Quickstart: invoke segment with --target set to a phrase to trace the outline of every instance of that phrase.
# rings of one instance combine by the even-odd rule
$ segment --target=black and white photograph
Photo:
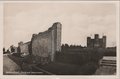
[[[85,76],[89,75],[94,76],[115,76],[118,74],[117,67],[118,51],[117,53],[118,47],[118,20],[119,22],[118,15],[118,5],[114,2],[98,2],[100,1],[82,2],[79,1],[75,2],[70,1],[62,2],[58,2],[47,2],[7,2],[3,3],[3,68],[3,75],[35,75],[39,76],[43,75],[54,75],[71,76],[69,75],[78,76]]]

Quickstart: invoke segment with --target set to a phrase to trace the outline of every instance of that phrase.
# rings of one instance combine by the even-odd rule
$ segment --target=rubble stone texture
[[[30,42],[26,42],[26,43],[21,42],[19,43],[20,53],[25,55],[29,55],[29,48]]]
[[[56,51],[60,51],[61,49],[61,23],[57,22],[53,24],[52,27],[50,27],[47,31],[43,32],[41,32],[38,34],[33,34],[33,36],[31,40],[31,45],[32,53],[34,56],[38,56],[42,58],[48,58],[51,60],[49,61],[54,61],[54,56]]]

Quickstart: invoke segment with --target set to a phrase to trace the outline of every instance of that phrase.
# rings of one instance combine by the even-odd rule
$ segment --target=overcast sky
[[[116,40],[116,8],[115,4],[111,3],[89,3],[85,2],[87,3],[6,3],[4,6],[4,45],[7,49],[10,45],[16,45],[17,47],[18,42],[22,41],[25,42],[31,40],[32,34],[42,32],[46,30],[50,27],[51,27],[54,22],[61,22],[62,26],[62,43],[66,43],[71,44],[86,46],[86,40],[87,36],[91,36],[93,37],[95,33],[100,34],[100,36],[101,38],[103,34],[107,36],[107,46],[112,46],[115,44]]]

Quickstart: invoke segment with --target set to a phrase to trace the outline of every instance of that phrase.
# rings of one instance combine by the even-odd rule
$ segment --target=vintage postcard
[[[3,64],[1,73],[3,78],[17,78],[18,75],[20,79],[23,78],[39,78],[39,79],[43,77],[53,79],[60,79],[65,77],[74,79],[83,78],[91,79],[92,78],[101,79],[99,78],[106,79],[110,78],[115,79],[119,78],[120,73],[119,72],[119,17],[119,1],[8,1],[4,2],[4,0],[0,5],[2,7],[3,15],[3,41],[2,54],[3,62],[0,64]]]

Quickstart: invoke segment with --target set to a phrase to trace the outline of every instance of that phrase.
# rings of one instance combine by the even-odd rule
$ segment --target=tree
[[[3,54],[5,54],[5,48],[3,48]]]

